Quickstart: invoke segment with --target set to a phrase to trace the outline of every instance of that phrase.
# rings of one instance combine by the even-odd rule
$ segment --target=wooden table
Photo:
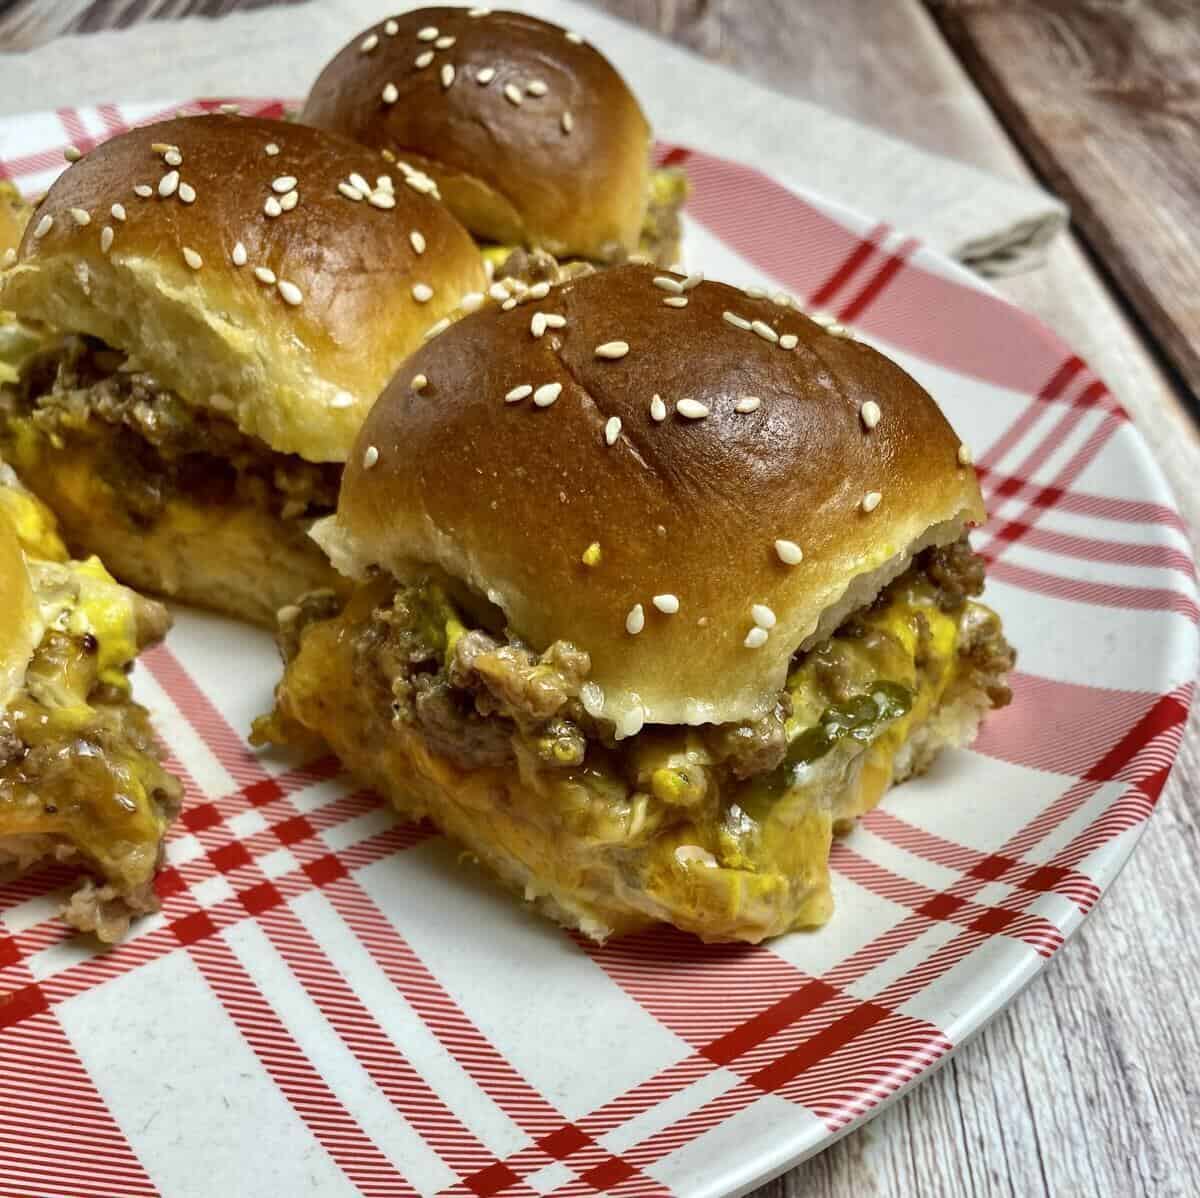
[[[772,86],[1005,176],[1029,178],[1027,158],[1070,199],[1089,244],[1072,234],[1057,241],[1044,268],[998,282],[1001,292],[1039,316],[1084,356],[1129,410],[1167,475],[1192,529],[1200,528],[1200,442],[1193,419],[1200,368],[1200,242],[1195,231],[1200,199],[1194,94],[1200,27],[1194,0],[1003,0],[838,0],[590,0]],[[1087,1196],[1093,1198],[1200,1194],[1200,1093],[1200,941],[1194,926],[1200,903],[1200,844],[1195,797],[1200,789],[1200,715],[1195,712],[1177,765],[1137,851],[1112,892],[1046,972],[943,1070],[859,1131],[757,1193],[756,1198],[849,1195]],[[58,34],[190,13],[216,14],[270,0],[0,1],[0,50],[30,47]],[[1177,154],[1149,147],[1166,123],[1178,138]],[[1126,137],[1127,158],[1111,158],[1108,133]],[[1139,181],[1140,193],[1117,189],[1122,173]]]

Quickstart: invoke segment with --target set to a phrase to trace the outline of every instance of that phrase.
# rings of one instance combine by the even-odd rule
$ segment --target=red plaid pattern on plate
[[[740,1192],[817,1150],[935,1066],[1040,969],[1087,913],[1127,858],[1170,770],[1191,702],[1200,611],[1186,530],[1143,443],[1101,381],[1053,335],[953,263],[891,230],[755,170],[683,147],[659,146],[659,159],[683,166],[695,187],[686,218],[686,261],[718,278],[781,289],[851,325],[922,380],[975,451],[992,518],[976,537],[990,564],[989,593],[1021,654],[1013,706],[993,716],[976,744],[892,795],[833,851],[837,913],[827,928],[760,947],[704,946],[667,928],[599,947],[561,933],[501,896],[428,827],[400,824],[327,761],[303,765],[249,752],[243,733],[268,702],[278,668],[267,637],[210,616],[181,611],[169,644],[148,654],[135,679],[188,796],[160,883],[164,908],[114,951],[96,952],[52,919],[63,871],[51,870],[0,888],[0,1173],[6,1190],[31,1195],[369,1194],[702,1196]],[[63,168],[63,154],[180,107],[111,105],[0,120],[0,174],[35,195]],[[279,117],[282,102],[252,100],[243,111]]]

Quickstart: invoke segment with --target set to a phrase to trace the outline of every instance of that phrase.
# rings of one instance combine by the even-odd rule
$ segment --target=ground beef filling
[[[55,444],[87,442],[99,449],[98,470],[124,505],[133,523],[147,528],[160,517],[168,500],[179,498],[205,505],[249,505],[265,509],[283,519],[310,519],[334,510],[341,471],[336,463],[311,463],[297,456],[275,452],[216,412],[191,406],[126,357],[90,337],[70,336],[26,361],[19,382],[0,389],[0,433],[24,418]]]
[[[393,722],[417,728],[431,750],[467,769],[502,765],[515,758],[515,740],[527,745],[548,768],[578,768],[590,751],[608,755],[617,749],[610,723],[590,717],[580,697],[591,666],[587,653],[561,640],[539,654],[516,639],[477,629],[462,631],[449,647],[433,630],[441,627],[430,615],[427,596],[421,587],[400,586],[380,578],[370,618],[354,633],[354,677],[374,695],[376,710],[391,710]],[[755,721],[706,727],[701,734],[717,766],[739,781],[774,771],[785,761],[789,747],[786,723],[793,710],[790,694],[784,691],[769,714]],[[937,605],[954,613],[983,588],[983,565],[965,541],[924,551],[910,566],[934,587]],[[994,707],[1008,702],[1007,688],[997,681],[1012,664],[1012,654],[994,618],[981,608],[984,617],[973,623],[962,647]],[[341,602],[329,592],[309,596],[281,616],[280,644],[286,663],[298,654],[303,627],[336,614]],[[830,704],[852,699],[841,656],[825,645],[809,653]],[[834,635],[861,639],[888,635],[864,626],[852,615]],[[904,585],[906,574],[892,586]],[[887,602],[887,590],[877,602]]]

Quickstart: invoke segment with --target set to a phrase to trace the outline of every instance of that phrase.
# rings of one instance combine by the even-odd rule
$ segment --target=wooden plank
[[[861,1130],[757,1193],[753,1198],[911,1198],[915,1195],[1011,1196],[1120,1195],[1188,1196],[1200,1193],[1200,1171],[1190,1146],[1200,1141],[1200,1108],[1195,1100],[1194,1062],[1200,1059],[1200,943],[1191,930],[1200,901],[1197,812],[1189,796],[1200,791],[1200,709],[1196,710],[1180,760],[1141,845],[1112,892],[1053,966],[944,1069]],[[596,4],[774,87],[1011,178],[1028,178],[1028,169],[916,0],[590,0]],[[1087,358],[1127,407],[1169,476],[1194,528],[1200,523],[1200,450],[1175,388],[1073,238],[1062,238],[1041,270],[998,281],[1000,291],[1041,317]],[[0,0],[0,50],[14,13],[22,13],[24,36],[40,42],[78,25],[85,10],[92,27],[186,10],[208,14],[237,5],[237,0],[68,0],[53,4]]]
[[[1193,392],[1200,396],[1200,231],[1195,220],[1200,207],[1200,26],[1194,0],[1138,0],[1120,5],[1101,0],[929,0],[942,29],[1011,132],[1046,181],[1069,201],[1078,227]]]

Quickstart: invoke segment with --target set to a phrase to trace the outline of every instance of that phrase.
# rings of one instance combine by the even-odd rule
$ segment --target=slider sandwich
[[[0,449],[57,516],[74,552],[98,554],[125,583],[260,623],[271,623],[280,604],[335,577],[306,533],[313,519],[332,510],[345,457],[369,405],[406,355],[465,302],[481,303],[487,283],[476,245],[436,197],[436,184],[416,170],[397,171],[364,147],[308,127],[225,114],[170,120],[120,135],[83,157],[61,176],[29,220],[14,261],[0,273],[0,304],[44,336],[36,353],[24,342],[0,388]]]
[[[96,558],[69,561],[51,513],[18,483],[10,467],[0,461],[0,877],[9,878],[41,863],[58,862],[81,867],[88,873],[62,911],[67,922],[108,942],[121,938],[132,916],[159,908],[152,882],[162,858],[164,835],[179,806],[181,787],[161,766],[145,710],[131,699],[128,672],[138,651],[162,639],[170,622],[165,608],[117,584]]]
[[[651,130],[637,100],[610,61],[575,33],[519,13],[439,6],[418,9],[377,23],[354,38],[327,65],[310,91],[299,120],[367,144],[436,178],[447,205],[482,244],[499,277],[514,275],[530,282],[554,277],[545,258],[576,258],[607,265],[638,253],[664,265],[679,259],[679,210],[686,196],[686,179],[678,170],[650,168]]]
[[[733,287],[628,264],[572,280],[508,311],[488,305],[415,352],[370,412],[348,463],[336,512],[313,533],[357,586],[348,600],[321,592],[280,613],[285,673],[257,739],[302,744],[320,735],[353,772],[412,816],[427,816],[545,914],[598,939],[664,920],[708,940],[759,940],[828,919],[830,839],[875,805],[889,787],[925,770],[944,747],[969,743],[985,713],[1010,701],[1005,680],[1014,660],[995,614],[977,601],[985,574],[966,532],[986,516],[970,455],[931,397],[896,364],[861,342]]]

